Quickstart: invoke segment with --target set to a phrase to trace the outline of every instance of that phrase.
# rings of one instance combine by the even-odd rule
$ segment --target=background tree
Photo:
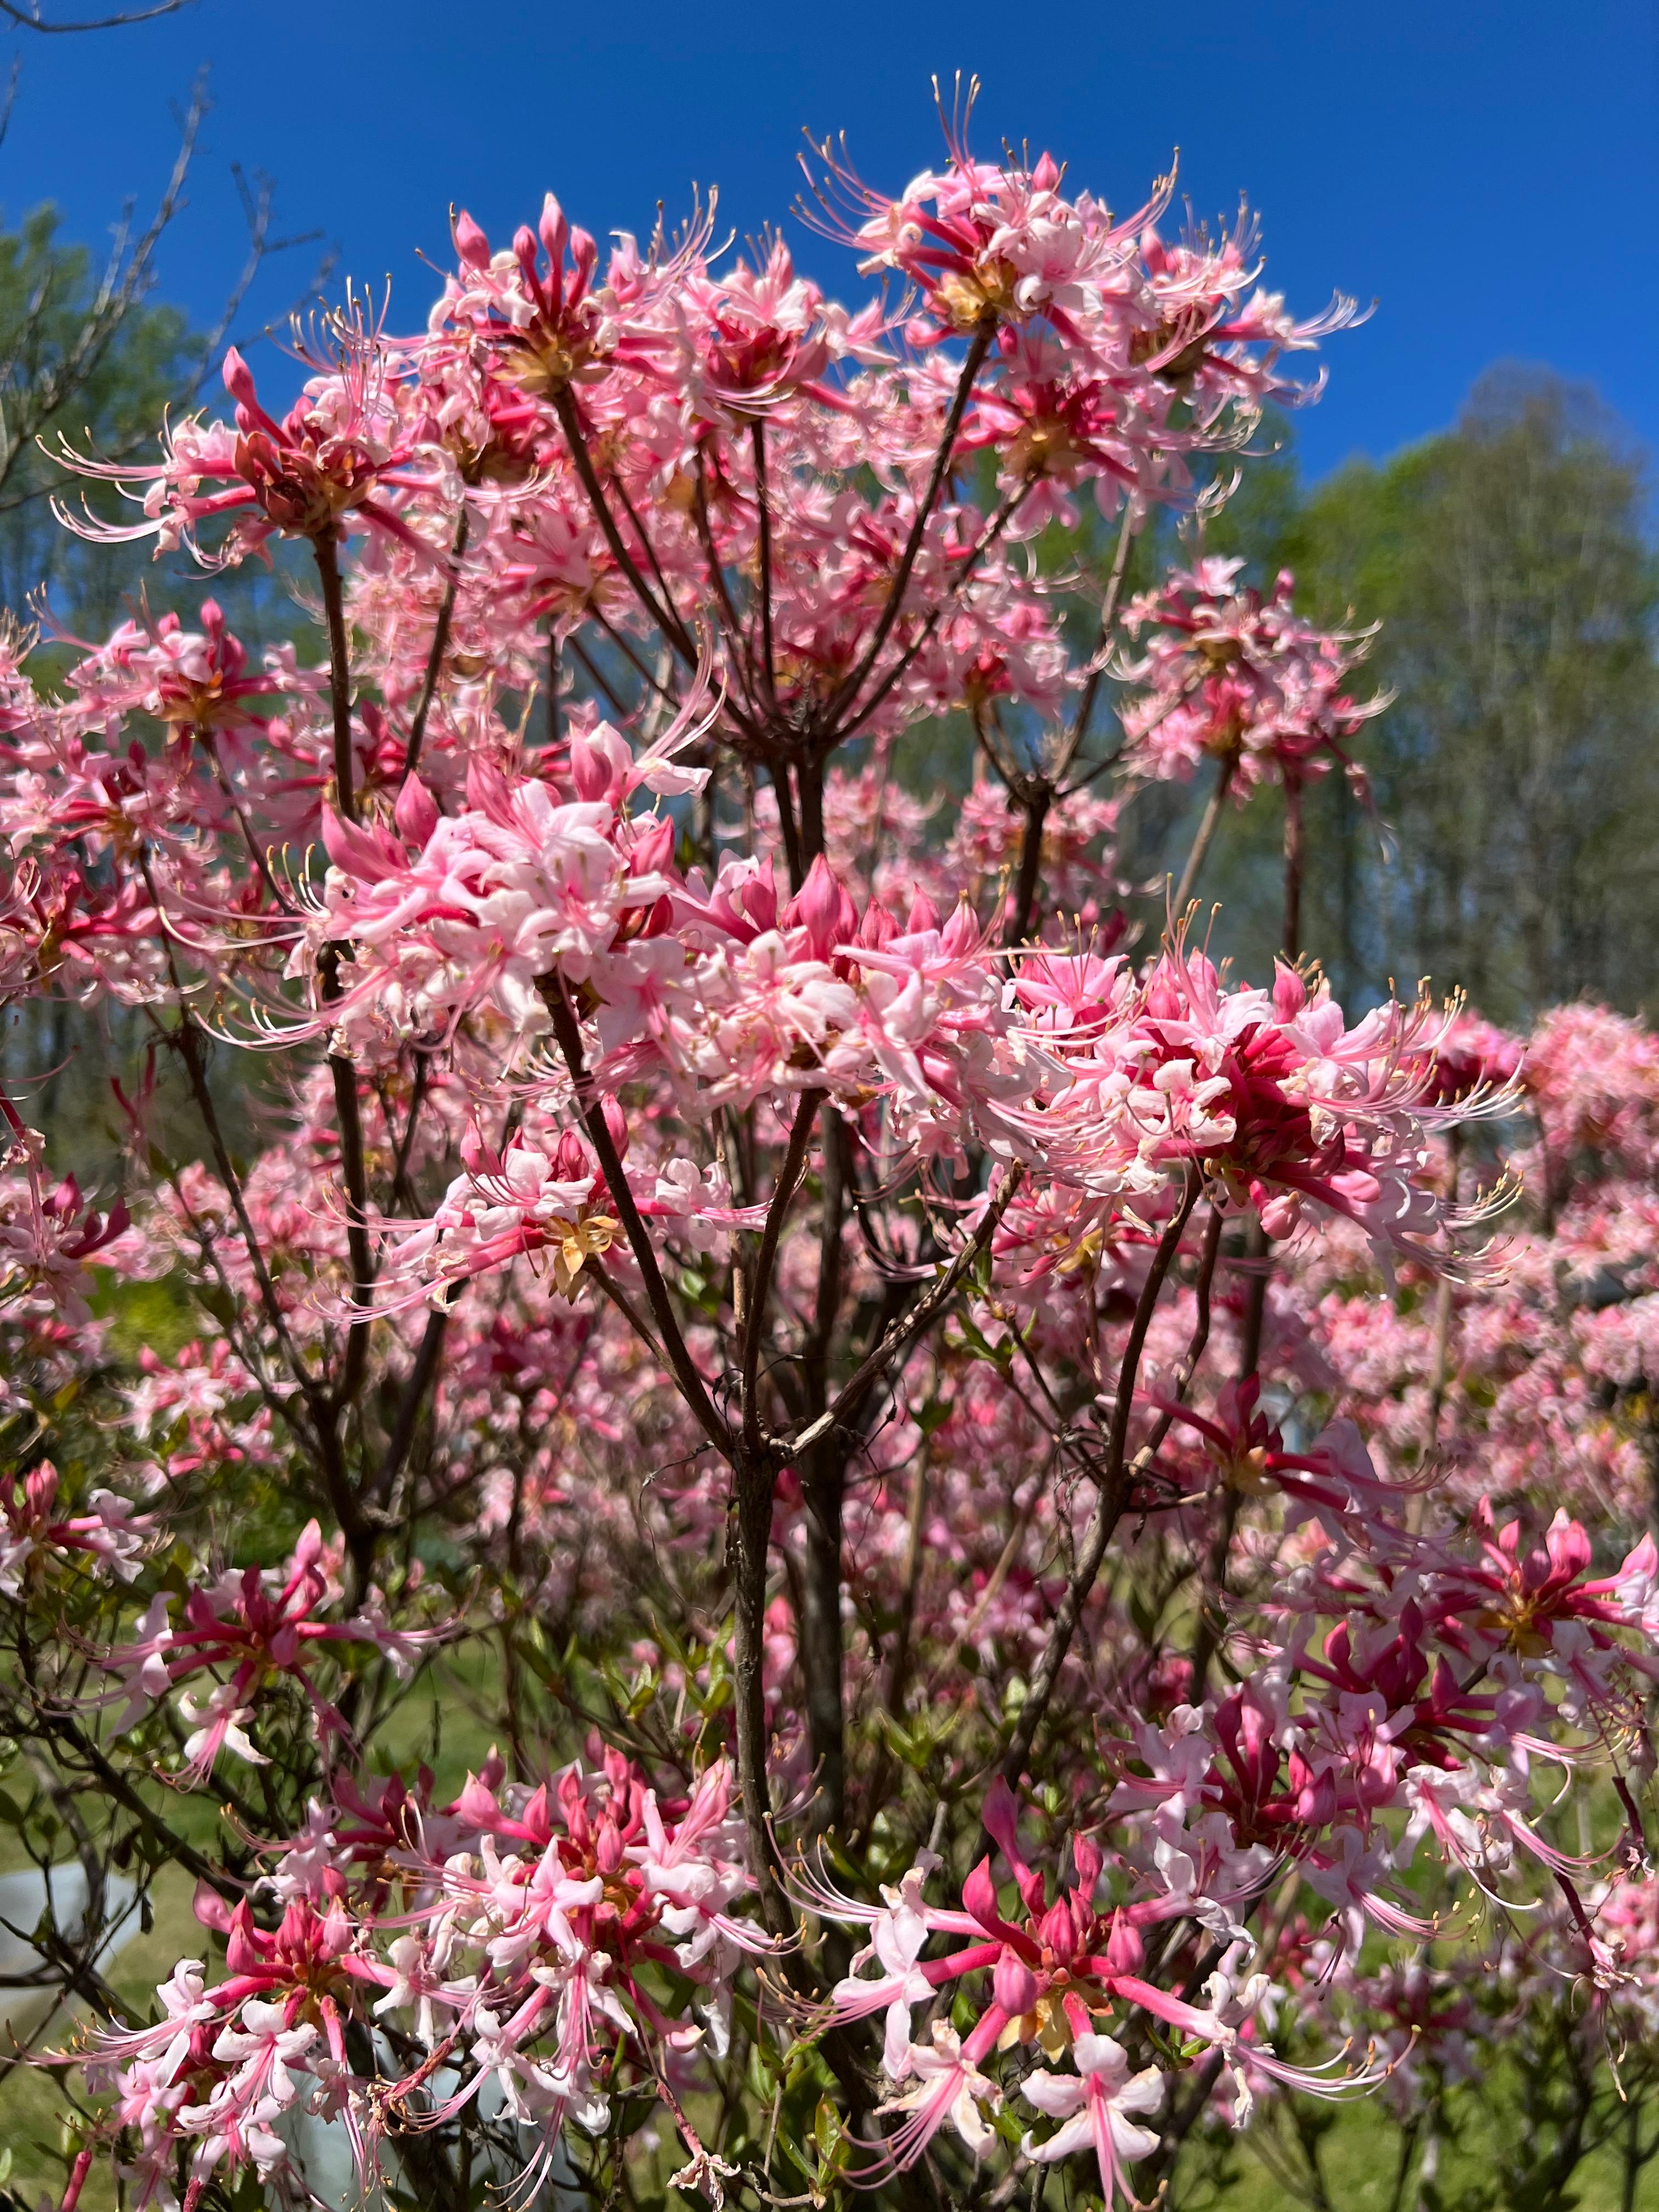
[[[1461,981],[1492,1018],[1516,1019],[1562,999],[1589,994],[1632,1012],[1652,1005],[1659,987],[1650,823],[1659,787],[1659,684],[1652,630],[1659,584],[1645,529],[1644,459],[1592,393],[1541,372],[1500,363],[1479,381],[1455,429],[1377,465],[1357,461],[1304,494],[1290,452],[1255,469],[1206,534],[1206,550],[1245,556],[1259,581],[1292,567],[1304,605],[1330,621],[1357,605],[1382,625],[1371,666],[1395,703],[1368,735],[1376,823],[1337,778],[1310,793],[1310,910],[1338,986],[1351,996],[1382,991],[1394,969]],[[1209,880],[1252,961],[1275,949],[1277,860],[1266,825],[1240,820],[1223,837]],[[1164,792],[1146,794],[1131,811],[1134,866],[1154,877],[1187,832],[1199,799]]]

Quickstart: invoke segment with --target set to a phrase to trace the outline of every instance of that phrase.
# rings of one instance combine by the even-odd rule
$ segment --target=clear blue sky
[[[98,240],[128,194],[143,209],[166,174],[173,127],[167,111],[208,64],[215,102],[187,211],[162,258],[163,292],[205,318],[240,255],[232,160],[274,176],[284,227],[323,229],[341,248],[340,275],[393,282],[393,325],[416,324],[435,283],[416,253],[445,258],[452,201],[503,239],[551,187],[588,228],[648,230],[659,197],[677,215],[693,182],[720,185],[723,215],[744,234],[789,210],[801,126],[846,132],[863,173],[896,188],[939,153],[928,80],[962,67],[985,80],[975,143],[994,152],[1005,137],[1054,150],[1072,176],[1127,210],[1179,144],[1184,186],[1200,213],[1230,211],[1242,189],[1262,211],[1271,282],[1310,313],[1337,287],[1380,302],[1370,325],[1331,344],[1328,395],[1301,423],[1304,459],[1317,473],[1357,450],[1379,454],[1450,422],[1470,381],[1492,359],[1519,356],[1592,381],[1645,441],[1659,433],[1655,362],[1659,326],[1659,125],[1654,10],[1638,0],[1189,0],[1181,8],[976,0],[929,9],[884,0],[711,7],[625,0],[483,5],[477,0],[330,0],[310,9],[265,0],[199,0],[176,18],[82,40],[22,36],[19,102],[0,156],[0,199],[9,215],[51,198],[75,235]],[[831,289],[856,290],[849,261],[796,230],[797,251]],[[301,273],[294,264],[267,280],[253,323],[276,312]]]

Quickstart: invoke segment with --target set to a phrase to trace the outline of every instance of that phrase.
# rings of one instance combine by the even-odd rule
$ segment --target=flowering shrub
[[[1126,221],[1040,161],[978,163],[953,125],[944,165],[889,201],[826,154],[815,216],[887,285],[854,313],[825,300],[772,239],[751,262],[712,258],[713,216],[608,257],[556,205],[497,249],[466,216],[425,331],[396,338],[350,307],[317,338],[301,398],[278,420],[231,355],[232,421],[173,423],[156,464],[76,462],[131,493],[146,532],[216,567],[294,539],[312,558],[323,659],[296,641],[255,666],[218,611],[131,622],[38,694],[12,641],[0,744],[5,989],[142,1010],[149,1065],[117,1086],[129,1133],[125,1194],[94,1211],[9,1102],[3,1238],[5,1727],[35,1790],[16,1822],[42,1850],[66,1826],[89,1869],[185,1869],[203,1935],[135,2022],[91,1968],[98,1915],[42,1952],[86,2021],[52,2051],[72,2118],[67,2208],[106,2159],[134,2207],[298,2202],[330,2122],[368,2184],[457,2209],[498,2185],[821,2204],[839,2190],[1045,2191],[1056,2168],[1112,2203],[1147,2193],[1193,2142],[1326,2091],[1432,2102],[1503,2024],[1487,2000],[1443,2001],[1440,1958],[1480,1923],[1530,1929],[1492,1984],[1515,2014],[1569,2002],[1612,2044],[1646,2020],[1654,1922],[1643,1809],[1659,1594],[1649,1512],[1659,1048],[1598,1008],[1558,1010],[1524,1045],[1430,1000],[1344,1011],[1299,942],[1300,790],[1361,737],[1360,633],[1322,634],[1212,558],[1125,602],[1130,553],[1156,510],[1206,510],[1208,457],[1244,453],[1262,403],[1312,397],[1285,365],[1353,315],[1299,321],[1255,283],[1253,234],[1160,235],[1167,185]],[[1258,984],[1213,961],[1178,902],[1161,947],[1126,942],[1113,843],[1120,806],[1208,757],[1218,775],[1188,886],[1224,799],[1286,808],[1285,957]],[[961,716],[983,770],[954,812],[903,780],[903,743]],[[419,1691],[478,1716],[471,1771],[441,1785],[405,1723]],[[109,1315],[151,1284],[190,1304],[189,1340],[120,1358]],[[173,1152],[155,1103],[158,1069],[187,1092],[198,1137]],[[1116,791],[1101,789],[1109,677],[1126,734]],[[230,1084],[253,1098],[252,1152],[226,1112]]]

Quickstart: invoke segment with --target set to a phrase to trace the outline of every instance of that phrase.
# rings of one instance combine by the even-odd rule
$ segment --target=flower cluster
[[[1297,786],[1340,763],[1356,789],[1365,790],[1364,771],[1349,750],[1366,723],[1388,706],[1386,696],[1357,700],[1347,686],[1374,634],[1320,630],[1293,607],[1294,578],[1282,571],[1267,598],[1239,582],[1243,562],[1211,556],[1129,605],[1123,625],[1141,651],[1123,661],[1121,674],[1138,690],[1124,710],[1126,770],[1148,780],[1188,779],[1205,759],[1214,761],[1221,788],[1242,804],[1264,781]]]
[[[532,2179],[550,2164],[568,2113],[595,2133],[605,2125],[607,2099],[656,2077],[688,2095],[696,2085],[697,2046],[706,2035],[723,2048],[733,1966],[764,1941],[740,1914],[748,1887],[726,1818],[730,1778],[717,1765],[687,1799],[665,1805],[627,1761],[612,1755],[594,1772],[574,1766],[532,1793],[475,1775],[449,1805],[386,1782],[368,1796],[347,1781],[332,1805],[313,1802],[307,1832],[279,1856],[262,1884],[281,1914],[270,1929],[211,1890],[198,1894],[198,1917],[225,1939],[223,1977],[211,1981],[201,1960],[183,1960],[160,1990],[154,2025],[101,2034],[82,2063],[137,2144],[129,2173],[139,2206],[174,2203],[173,2173],[182,2147],[191,2198],[212,2179],[246,2169],[269,2179],[286,2167],[289,2150],[276,2124],[292,2114],[343,2115],[370,2171],[384,2131],[403,2120],[450,2117],[493,2089],[505,2112],[538,2138]],[[671,2019],[653,1996],[666,1978],[698,1990],[703,2024]],[[376,2062],[390,2038],[421,2057],[403,2081],[381,2079]]]

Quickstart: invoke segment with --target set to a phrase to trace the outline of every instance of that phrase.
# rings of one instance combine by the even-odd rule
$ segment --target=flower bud
[[[394,825],[408,843],[423,848],[428,842],[440,818],[436,803],[416,774],[406,775],[393,807]]]
[[[1041,1988],[1036,1976],[1030,1966],[1010,1949],[1002,1950],[993,1972],[993,1996],[994,2002],[1011,2016],[1018,2018],[1030,2012],[1034,2007]]]
[[[465,211],[462,210],[453,218],[453,235],[458,257],[465,266],[478,270],[487,268],[491,258],[488,236]]]
[[[785,926],[804,927],[811,955],[820,960],[829,960],[838,943],[851,941],[856,934],[858,918],[851,900],[822,854],[815,859],[802,889],[791,902],[784,915]]]

